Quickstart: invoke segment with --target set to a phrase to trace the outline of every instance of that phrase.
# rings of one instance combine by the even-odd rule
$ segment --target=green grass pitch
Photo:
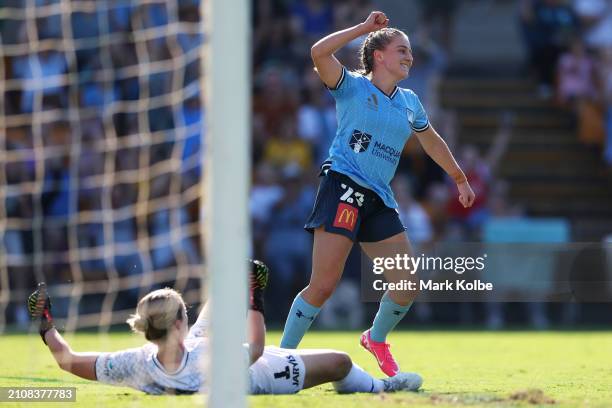
[[[552,406],[612,406],[612,332],[479,332],[418,331],[414,332],[398,332],[391,335],[392,349],[404,370],[420,372],[424,378],[423,390],[418,393],[336,395],[329,384],[288,396],[251,396],[248,403],[253,407],[323,407],[346,408],[352,407],[383,408],[410,406]],[[27,335],[9,334],[0,337],[0,348],[3,357],[0,361],[0,386],[73,386],[77,388],[77,402],[61,404],[53,403],[20,403],[2,404],[7,406],[131,407],[172,407],[193,406],[201,400],[202,396],[172,396],[154,397],[126,388],[113,387],[82,380],[59,370],[37,334]],[[373,358],[358,347],[358,332],[312,332],[307,335],[301,346],[313,348],[332,348],[347,351],[359,365],[377,376],[381,374]],[[126,332],[107,335],[79,334],[66,337],[76,351],[112,351],[143,344],[138,336]],[[268,335],[268,344],[278,344],[280,333],[274,331]]]

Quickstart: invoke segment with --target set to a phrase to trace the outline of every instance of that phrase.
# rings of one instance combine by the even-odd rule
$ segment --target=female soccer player
[[[411,90],[398,88],[397,83],[407,77],[413,61],[409,39],[401,30],[387,27],[389,20],[383,12],[373,11],[362,24],[326,36],[312,46],[311,55],[318,74],[336,100],[338,123],[337,133],[330,149],[329,159],[322,166],[322,177],[312,213],[304,228],[314,233],[312,275],[309,284],[294,300],[286,322],[281,343],[282,348],[296,348],[324,303],[333,292],[340,278],[348,255],[356,240],[369,257],[393,257],[397,254],[411,254],[410,245],[396,210],[397,205],[389,184],[395,173],[403,147],[413,131],[427,154],[450,175],[457,185],[460,203],[466,207],[472,206],[475,196],[464,174],[443,140],[432,127],[418,98]],[[397,374],[399,369],[385,340],[387,335],[407,313],[417,291],[395,291],[384,293],[372,327],[361,335],[361,345],[375,356],[382,371],[389,376]],[[364,34],[368,34],[361,48],[362,73],[351,72],[341,65],[333,54],[345,45]],[[386,280],[393,282],[411,278],[405,271],[393,269],[385,272]]]
[[[54,327],[51,315],[51,303],[43,282],[28,300],[28,308],[32,317],[40,319],[39,333],[62,369],[83,378],[113,385],[127,386],[152,394],[179,394],[194,393],[204,389],[206,381],[200,365],[200,358],[208,352],[206,305],[202,310],[195,324],[188,330],[186,308],[180,293],[168,288],[153,291],[139,301],[135,314],[127,322],[135,332],[143,333],[149,343],[141,347],[110,353],[89,352],[83,353],[74,352]],[[249,393],[254,394],[288,394],[331,381],[339,393],[362,392],[376,393],[384,391],[417,390],[422,382],[419,375],[411,373],[403,373],[391,379],[375,379],[351,361],[347,354],[332,350],[285,350],[275,347],[265,347],[265,329],[263,311],[263,290],[267,284],[268,268],[262,263],[256,260],[252,263],[250,291],[250,305],[247,320],[249,324],[249,341],[245,348],[249,364]]]

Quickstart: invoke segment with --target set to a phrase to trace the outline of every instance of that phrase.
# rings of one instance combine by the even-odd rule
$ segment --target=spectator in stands
[[[451,51],[453,37],[454,23],[454,19],[456,11],[460,4],[460,0],[438,0],[434,1],[424,0],[420,0],[420,4],[422,12],[421,21],[425,21],[433,25],[433,29],[437,32],[436,36],[446,51]]]
[[[398,210],[400,218],[415,249],[415,253],[425,249],[433,241],[433,230],[429,216],[422,206],[413,197],[409,181],[407,177],[403,175],[397,175],[393,181],[392,186],[396,200],[398,203]]]
[[[604,159],[608,165],[612,168],[612,46],[603,49],[600,54],[600,63],[599,67],[600,73],[600,77],[602,82],[603,96],[606,112],[606,138],[604,152]]]
[[[71,28],[73,39],[94,38],[100,35],[98,13],[94,11],[95,12],[77,12],[71,13]]]
[[[313,161],[311,147],[307,142],[298,137],[294,118],[284,118],[278,134],[276,134],[268,140],[264,149],[264,160],[273,165],[281,168],[291,164],[297,164],[303,170],[309,169],[312,165]]]
[[[291,21],[294,32],[304,35],[309,40],[313,40],[325,35],[332,31],[334,22],[333,8],[330,3],[322,0],[294,0],[290,10]]]
[[[272,165],[262,161],[255,166],[254,178],[249,201],[249,208],[252,224],[254,253],[259,254],[263,253],[263,245],[265,241],[266,233],[265,228],[270,222],[273,215],[272,210],[283,196],[284,192],[277,179],[277,173]]]
[[[460,163],[472,185],[477,198],[471,208],[456,206],[454,202],[450,199],[448,210],[452,221],[458,224],[464,231],[468,238],[478,239],[481,227],[488,217],[487,202],[492,181],[502,156],[505,152],[510,139],[514,117],[511,113],[507,112],[501,117],[499,128],[489,149],[485,156],[481,156],[476,147],[471,145],[464,146],[461,152]]]
[[[249,207],[252,219],[256,223],[263,225],[269,223],[272,216],[272,210],[284,195],[284,191],[278,180],[277,173],[272,165],[262,160],[255,168],[253,184],[251,191],[249,203]]]
[[[417,62],[411,69],[410,76],[401,82],[400,86],[408,88],[414,91],[419,97],[431,120],[435,122],[431,117],[437,115],[440,109],[439,104],[437,100],[438,86],[441,76],[447,67],[448,59],[446,51],[434,39],[431,34],[431,25],[426,21],[420,23],[415,34],[411,38],[414,58]]]
[[[508,182],[503,180],[497,179],[492,184],[491,189],[487,205],[489,213],[492,218],[520,218],[524,216],[524,210],[521,205],[515,203],[511,203],[508,196],[510,187]]]
[[[303,81],[305,88],[302,94],[302,102],[298,109],[297,116],[297,131],[300,138],[308,143],[312,146],[316,164],[320,164],[327,158],[330,145],[335,135],[336,121],[336,112],[328,93],[320,87],[318,77],[313,70],[306,70],[303,75]]]
[[[467,177],[477,197],[471,208],[465,208],[455,205],[454,200],[450,200],[448,204],[448,210],[452,221],[458,223],[465,231],[470,238],[474,238],[486,217],[486,204],[488,193],[489,183],[492,177],[490,169],[486,161],[480,155],[476,147],[472,145],[462,147],[460,155],[459,162]],[[449,188],[452,192],[452,188],[449,182]]]
[[[21,104],[21,108],[22,112],[32,112],[35,108],[40,109],[46,107],[67,107],[67,98],[66,91],[62,82],[62,76],[66,73],[67,65],[65,57],[61,52],[46,50],[36,54],[32,53],[13,58],[13,78],[23,80],[25,84],[22,95]],[[35,100],[36,93],[42,94],[41,107],[35,106],[35,103],[40,103]]]
[[[571,7],[567,5],[561,0],[521,0],[520,7],[520,17],[524,40],[527,48],[530,66],[534,69],[539,85],[538,93],[540,97],[548,99],[552,96],[556,64],[560,54],[569,46],[569,41],[575,34],[578,28],[578,20]]]
[[[59,14],[54,14],[52,15],[45,16],[37,19],[37,25],[36,23],[38,38],[40,40],[54,38],[58,39],[62,38],[62,32],[63,28],[61,19],[63,17]]]
[[[598,50],[603,48],[612,46],[612,4],[606,0],[573,0],[573,7],[574,10],[580,20],[582,30],[584,34],[584,40],[589,48]]]
[[[262,65],[277,64],[283,64],[298,67],[301,62],[305,59],[304,55],[300,54],[297,48],[295,38],[288,22],[284,19],[271,20],[267,25],[256,31],[256,37],[254,42],[255,56],[254,64],[256,68]]]
[[[112,32],[117,32],[128,31],[130,24],[132,11],[130,6],[126,3],[127,4],[115,4],[108,10],[109,26],[109,30],[112,34]]]
[[[562,54],[559,60],[557,68],[557,97],[560,103],[567,105],[576,106],[582,101],[595,99],[597,95],[595,80],[595,70],[594,61],[587,52],[582,41],[579,37],[575,37],[572,41],[570,49]]]
[[[260,116],[262,123],[262,129],[267,137],[278,134],[281,125],[285,118],[294,118],[297,110],[298,102],[298,96],[296,87],[292,85],[296,79],[290,69],[279,67],[268,67],[259,74],[255,79],[255,87],[254,94],[253,109],[256,115]]]
[[[345,27],[354,25],[360,23],[369,13],[373,8],[372,2],[369,0],[349,0],[345,1],[333,2],[334,25],[333,30],[340,30]]]
[[[560,57],[557,69],[557,100],[564,106],[570,107],[577,114],[579,139],[584,143],[590,145],[594,144],[601,145],[604,139],[604,111],[596,83],[596,73],[594,61],[587,52],[581,39],[577,37],[572,40],[571,48]]]
[[[314,192],[312,186],[303,184],[302,170],[298,164],[288,164],[282,171],[282,196],[271,209],[269,220],[265,228],[267,232],[267,237],[264,248],[266,261],[274,275],[271,280],[271,289],[270,301],[273,306],[269,309],[275,311],[277,319],[285,315],[295,294],[305,284],[311,269],[311,236],[303,231],[304,223],[310,213]]]
[[[450,198],[449,191],[446,185],[442,183],[433,183],[428,186],[423,204],[424,209],[428,215],[432,226],[434,240],[437,241],[444,239],[448,223],[449,215],[447,210],[448,202]]]
[[[202,117],[202,111],[198,94],[194,97],[189,98],[183,103],[182,116],[183,126],[187,127],[182,153],[183,171],[195,167],[197,172],[201,173],[201,161],[199,157],[201,147],[202,131],[200,124],[203,122]]]

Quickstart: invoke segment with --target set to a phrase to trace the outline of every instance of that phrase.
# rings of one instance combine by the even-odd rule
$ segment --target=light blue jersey
[[[335,88],[329,90],[336,100],[338,125],[337,132],[329,152],[331,164],[331,169],[348,176],[360,185],[377,193],[388,207],[397,208],[397,204],[390,186],[390,182],[394,176],[404,146],[413,131],[418,132],[425,131],[429,126],[428,118],[416,94],[410,90],[396,87],[389,97],[376,87],[368,78],[350,71],[343,67],[341,76]]]

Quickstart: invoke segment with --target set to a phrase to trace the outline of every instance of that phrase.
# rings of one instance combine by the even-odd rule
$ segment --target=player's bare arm
[[[435,130],[431,125],[426,130],[416,133],[418,139],[424,150],[456,183],[459,193],[459,201],[465,207],[471,207],[475,199],[475,195],[465,175],[456,161],[446,143]]]
[[[384,13],[377,11],[373,11],[364,22],[349,28],[331,34],[323,38],[314,44],[311,49],[311,56],[318,74],[323,82],[330,88],[335,87],[341,75],[342,66],[333,54],[351,41],[365,34],[387,27],[389,20]]]
[[[85,379],[92,380],[96,380],[95,367],[95,363],[100,353],[92,352],[74,352],[68,343],[55,328],[51,312],[51,302],[47,294],[47,289],[45,283],[40,283],[37,289],[28,299],[28,309],[32,318],[39,319],[39,333],[43,341],[48,347],[57,363],[59,367],[63,370]]]

